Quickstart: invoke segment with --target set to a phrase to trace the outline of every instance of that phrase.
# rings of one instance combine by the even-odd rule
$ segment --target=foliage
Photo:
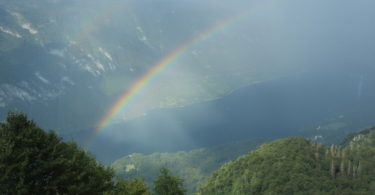
[[[209,179],[203,184],[198,193],[202,195],[261,194],[374,194],[375,174],[375,148],[373,144],[375,140],[375,128],[373,128],[365,134],[360,134],[356,136],[352,136],[352,140],[349,144],[342,146],[332,145],[328,147],[318,143],[300,138],[287,138],[278,140],[262,145],[256,150],[239,158],[235,161],[227,163],[217,171],[213,173]]]
[[[361,131],[359,132],[349,134],[343,141],[340,145],[347,146],[351,144],[372,146],[375,146],[375,127],[373,127]]]
[[[183,195],[186,193],[186,189],[183,188],[183,181],[180,177],[172,175],[170,172],[170,170],[166,168],[162,168],[159,173],[156,180],[154,182],[154,191],[155,195]]]
[[[165,167],[169,169],[174,173],[184,179],[184,185],[187,189],[187,194],[193,194],[201,183],[205,180],[207,176],[217,169],[227,161],[233,160],[239,156],[247,153],[260,144],[266,141],[265,139],[253,139],[249,140],[239,141],[208,148],[204,148],[190,151],[181,151],[174,153],[154,153],[149,155],[137,154],[131,154],[114,162],[112,165],[117,175],[127,179],[135,177],[144,177],[146,182],[151,186],[156,177],[156,176],[161,168]]]
[[[32,121],[28,120],[25,114],[17,113],[9,113],[5,122],[0,123],[0,194],[101,194],[113,188],[113,181],[112,183],[113,172],[111,169],[100,164],[92,157],[77,146],[75,142],[64,143],[53,131],[45,132]]]
[[[146,184],[145,185],[144,180],[136,177],[133,178],[128,180],[126,180],[121,178],[117,178],[117,182],[115,185],[114,190],[110,193],[108,194],[123,195],[150,195],[149,191],[148,193],[148,188]]]

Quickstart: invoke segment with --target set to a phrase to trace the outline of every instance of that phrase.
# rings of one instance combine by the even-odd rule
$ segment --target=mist
[[[352,112],[367,109],[372,103],[374,83],[371,79],[374,73],[373,61],[374,39],[372,35],[375,29],[371,23],[374,16],[370,8],[374,3],[367,1],[354,2],[348,1],[316,1],[312,2],[290,1],[247,1],[202,3],[194,2],[178,2],[178,4],[194,4],[194,10],[202,11],[200,21],[207,19],[206,27],[210,25],[212,13],[217,21],[235,13],[248,11],[248,14],[211,37],[193,46],[169,69],[158,76],[128,108],[129,112],[140,113],[141,117],[112,125],[103,131],[102,137],[98,139],[99,143],[112,139],[115,144],[132,143],[127,153],[138,152],[150,153],[157,151],[168,152],[196,148],[249,138],[264,137],[274,138],[301,135],[301,129],[316,126],[324,120],[341,116],[347,117],[347,121],[362,117],[353,115]],[[172,3],[163,8],[174,12],[177,19],[179,14],[191,11],[189,6],[174,7]],[[371,120],[363,120],[354,122],[351,128],[357,129],[371,125]],[[364,84],[367,89],[366,95],[362,95]],[[126,107],[121,115],[127,116]],[[186,18],[181,17],[182,24]],[[199,80],[202,75],[205,80]]]
[[[301,1],[295,0],[278,1],[274,0],[261,1],[183,0],[126,0],[85,0],[79,1],[45,0],[8,2],[0,1],[1,15],[4,20],[0,22],[1,44],[1,59],[3,64],[0,68],[0,120],[11,110],[23,110],[44,128],[57,130],[65,139],[76,139],[82,147],[96,155],[99,160],[108,163],[125,155],[136,153],[168,152],[192,149],[252,138],[277,138],[291,136],[303,136],[312,139],[317,136],[332,140],[339,140],[339,136],[374,124],[375,74],[375,25],[374,1],[364,0]],[[119,99],[126,93],[157,64],[169,59],[162,70],[148,78],[142,86],[133,93],[134,97],[124,105],[105,127],[98,130],[97,125]],[[345,124],[340,133],[320,132],[318,127],[333,121]],[[87,145],[93,134],[97,136]],[[180,49],[177,56],[173,54]]]

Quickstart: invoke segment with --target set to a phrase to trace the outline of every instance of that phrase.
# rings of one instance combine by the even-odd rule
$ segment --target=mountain
[[[308,3],[296,0],[282,1],[238,0],[229,2],[222,0],[192,1],[148,0],[20,0],[14,1],[0,0],[0,120],[4,119],[9,110],[22,110],[45,129],[54,129],[66,140],[75,139],[81,145],[95,154],[102,161],[110,162],[114,159],[135,152],[171,152],[209,146],[247,138],[270,136],[279,138],[291,135],[302,128],[316,129],[319,122],[328,118],[342,115],[346,117],[349,111],[362,120],[360,112],[367,105],[373,105],[374,45],[375,29],[372,24],[374,18],[373,1],[344,2],[337,0],[328,2],[321,0]],[[110,111],[117,110],[102,129],[97,127],[99,123]],[[354,129],[366,127],[372,115],[360,122]],[[325,136],[318,132],[308,130],[305,136]],[[130,98],[122,104],[116,103],[125,93]],[[166,135],[171,135],[176,138],[171,141]],[[214,139],[210,139],[213,132],[218,136]],[[272,123],[267,122],[270,118],[278,122]],[[301,109],[305,115],[298,114]]]
[[[103,2],[98,0],[66,1],[53,0],[11,1],[0,0],[0,64],[0,116],[4,118],[8,109],[23,110],[31,115],[43,125],[51,128],[69,130],[68,135],[78,131],[94,128],[98,120],[108,111],[110,106],[135,82],[161,60],[167,57],[175,50],[234,14],[238,5],[227,7],[218,2],[209,7],[210,2],[189,1],[175,2],[164,0],[157,3],[149,1],[130,1],[111,0]],[[173,68],[163,72],[142,95],[137,97],[137,104],[125,111],[116,121],[127,120],[138,117],[156,108],[177,107],[199,102],[215,99],[236,89],[255,83],[273,79],[298,72],[303,68],[295,65],[286,66],[281,70],[276,63],[262,64],[258,62],[267,59],[256,57],[258,52],[255,48],[249,48],[249,43],[256,45],[263,44],[263,40],[255,41],[250,39],[244,42],[239,38],[245,31],[255,35],[261,34],[262,30],[252,31],[244,25],[237,25],[231,29],[210,38],[205,42],[188,47],[174,63]],[[242,23],[254,23],[245,19]],[[249,64],[254,64],[253,68],[248,68]],[[237,52],[245,49],[249,52]]]
[[[358,132],[359,130],[367,128],[371,126],[372,122],[372,117],[367,117],[372,114],[372,109],[365,106],[361,108],[356,108],[352,110],[348,110],[347,112],[338,113],[330,116],[320,121],[311,124],[305,127],[298,130],[296,135],[302,137],[325,144],[340,144],[346,137],[354,132]],[[359,114],[361,111],[367,114]]]
[[[254,151],[222,166],[219,170],[213,173],[200,189],[198,194],[203,194],[207,195],[212,194],[218,195],[223,194],[318,194],[374,194],[375,169],[373,167],[375,150],[374,143],[375,127],[363,131],[349,136],[342,145],[335,145],[327,146],[301,138],[287,138],[281,139],[262,145]]]
[[[130,153],[174,152],[218,145],[239,140],[265,137],[275,139],[290,136],[298,136],[303,137],[327,144],[340,143],[348,133],[370,127],[375,123],[375,104],[373,104],[375,96],[375,71],[369,68],[365,73],[360,70],[343,68],[339,70],[314,71],[284,78],[276,79],[272,81],[255,84],[238,90],[217,100],[193,104],[185,107],[156,109],[142,117],[116,125],[111,126],[101,133],[93,147],[100,161],[111,163],[111,159],[117,159]],[[362,74],[364,76],[361,96],[357,95]],[[114,141],[108,144],[108,140]],[[174,139],[169,139],[170,135]]]
[[[208,148],[204,148],[188,151],[181,151],[174,153],[156,153],[145,155],[138,153],[129,155],[117,160],[111,165],[118,176],[128,179],[134,177],[143,177],[150,186],[155,179],[157,174],[161,168],[167,168],[177,175],[184,179],[184,185],[188,190],[188,194],[191,194],[195,192],[200,184],[205,180],[207,176],[217,169],[226,162],[236,159],[239,156],[247,153],[255,148],[260,144],[266,141],[266,139],[255,139],[251,140],[247,140],[230,143]]]

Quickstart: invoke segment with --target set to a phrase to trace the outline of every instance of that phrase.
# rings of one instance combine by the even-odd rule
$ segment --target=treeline
[[[250,139],[241,141],[233,142],[211,147],[198,149],[189,151],[181,151],[173,153],[154,153],[146,155],[138,153],[131,154],[116,161],[110,166],[115,170],[115,174],[123,178],[144,177],[146,183],[152,186],[157,174],[161,168],[165,167],[171,170],[175,174],[184,179],[184,186],[187,190],[187,194],[194,194],[209,175],[221,167],[224,163],[235,159],[247,153],[266,141],[266,139]]]
[[[112,168],[102,165],[96,161],[94,157],[84,151],[73,141],[65,142],[52,131],[47,132],[38,127],[34,122],[27,119],[27,116],[21,113],[16,113],[10,112],[5,121],[0,123],[0,194],[8,195],[19,194],[87,194],[93,195],[97,194],[114,195],[147,195],[152,194],[159,195],[183,195],[186,191],[183,186],[183,180],[176,176],[172,175],[168,169],[162,168],[157,175],[151,194],[150,189],[141,178],[133,178],[125,180],[115,176]]]
[[[301,138],[285,138],[264,144],[248,154],[240,157],[235,161],[227,163],[209,177],[198,190],[197,195],[231,195],[256,194],[375,194],[375,127],[356,134],[352,134],[340,145],[327,146]],[[19,194],[77,194],[132,195],[183,195],[187,193],[181,178],[172,174],[169,169],[161,168],[158,172],[151,188],[146,183],[144,179],[136,177],[124,179],[115,176],[114,170],[97,162],[94,157],[84,151],[73,141],[65,142],[52,131],[45,131],[40,128],[32,121],[28,120],[25,114],[10,112],[5,121],[0,123],[0,194],[8,195]]]
[[[239,158],[235,161],[226,164],[212,175],[202,186],[198,193],[201,195],[227,195],[250,194],[362,194],[375,194],[375,128],[372,128],[351,136],[341,145],[335,145],[327,146],[301,138],[289,138],[281,139],[262,145],[256,150]]]

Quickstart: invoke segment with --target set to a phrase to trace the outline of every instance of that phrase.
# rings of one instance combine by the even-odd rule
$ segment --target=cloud
[[[40,72],[35,72],[34,75],[41,81],[46,84],[50,84],[50,81],[46,79],[46,78],[42,76]]]
[[[22,38],[22,37],[19,33],[15,32],[12,31],[4,27],[0,26],[0,31],[4,32],[4,33],[8,34],[17,38]]]
[[[38,31],[32,27],[30,23],[25,23],[21,25],[22,28],[28,30],[29,33],[34,35],[38,33]]]

